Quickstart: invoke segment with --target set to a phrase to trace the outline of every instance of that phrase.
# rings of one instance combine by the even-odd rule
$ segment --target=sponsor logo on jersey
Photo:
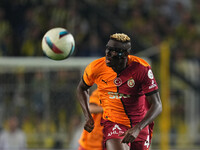
[[[148,73],[148,77],[151,79],[153,79],[154,78],[153,73],[151,69],[149,69]]]
[[[102,79],[102,83],[103,81],[106,85],[107,83],[107,81],[106,81]]]
[[[109,98],[111,99],[115,99],[128,98],[131,96],[129,95],[115,92],[108,92]]]
[[[113,129],[113,131],[117,129],[120,130],[122,129],[116,124],[113,128],[112,131]]]
[[[108,136],[116,135],[123,134],[125,132],[123,131],[122,130],[116,123],[115,125],[112,129],[112,131],[108,133]]]
[[[116,79],[115,77],[114,83],[116,86],[120,86],[122,83],[122,82],[121,78],[117,77]]]
[[[127,84],[130,88],[134,87],[135,83],[134,79],[132,78],[127,81]]]
[[[150,88],[148,89],[151,89],[157,86],[154,82],[154,80],[152,80],[152,85],[148,87]]]

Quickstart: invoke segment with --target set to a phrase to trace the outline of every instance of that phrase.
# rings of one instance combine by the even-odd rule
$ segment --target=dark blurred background
[[[173,55],[181,55],[187,59],[199,59],[199,23],[200,19],[199,12],[200,2],[197,0],[154,0],[104,0],[100,1],[92,0],[12,0],[1,0],[0,5],[0,26],[1,30],[0,35],[0,48],[2,56],[42,56],[43,54],[41,50],[41,39],[45,32],[54,27],[63,27],[69,30],[74,35],[76,42],[76,51],[74,56],[103,56],[104,54],[105,45],[109,37],[109,35],[118,32],[123,32],[127,34],[132,38],[133,52],[135,53],[159,44],[164,40],[170,39],[174,50]]]

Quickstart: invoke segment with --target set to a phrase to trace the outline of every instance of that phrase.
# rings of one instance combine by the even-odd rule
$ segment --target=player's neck
[[[123,66],[118,65],[120,66],[112,67],[113,71],[117,73],[118,74],[120,74],[123,70],[127,68],[127,64]]]
[[[118,74],[122,72],[123,70],[127,68],[128,64],[128,59],[128,58],[121,61],[117,64],[113,65],[111,68]]]

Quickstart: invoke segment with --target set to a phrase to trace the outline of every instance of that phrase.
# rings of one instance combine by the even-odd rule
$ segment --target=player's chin
[[[110,67],[112,66],[111,63],[106,63],[107,66]]]
[[[114,66],[112,62],[108,62],[105,64],[109,67],[113,67]]]

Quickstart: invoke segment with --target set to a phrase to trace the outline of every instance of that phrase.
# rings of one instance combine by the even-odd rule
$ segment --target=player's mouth
[[[111,58],[110,60],[107,56],[105,61],[107,66],[110,66],[111,62]]]
[[[106,59],[106,63],[110,63],[110,60]]]

